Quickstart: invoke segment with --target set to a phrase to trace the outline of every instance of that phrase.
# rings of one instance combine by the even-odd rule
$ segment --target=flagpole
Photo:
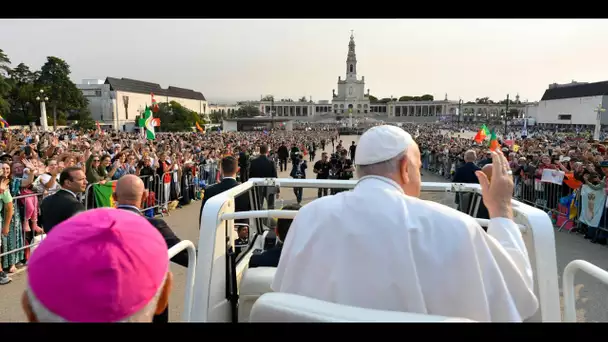
[[[140,128],[140,130],[141,138],[145,138],[145,125],[142,125]],[[147,108],[147,103],[145,103],[145,108]],[[143,115],[140,116],[143,118]]]

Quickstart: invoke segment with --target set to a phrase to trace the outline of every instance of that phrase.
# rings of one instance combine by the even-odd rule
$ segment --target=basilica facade
[[[450,120],[464,122],[499,120],[507,114],[509,118],[521,118],[527,115],[528,109],[536,104],[520,103],[518,95],[515,103],[509,104],[508,111],[505,104],[492,103],[488,104],[464,103],[457,101],[449,100],[446,93],[444,100],[424,101],[400,101],[396,98],[386,102],[370,101],[369,89],[365,89],[365,77],[358,78],[357,69],[356,46],[354,36],[351,30],[345,66],[345,79],[339,76],[337,82],[337,92],[333,88],[331,100],[313,101],[267,101],[262,100],[258,102],[261,113],[266,116],[285,117],[296,120],[311,121],[350,116],[357,117],[365,117],[388,121],[415,122],[430,122]]]
[[[337,84],[338,94],[333,89],[332,100],[332,112],[335,114],[343,114],[347,113],[358,114],[364,114],[368,113],[370,109],[369,90],[365,94],[365,79],[363,75],[359,80],[357,74],[357,63],[354,37],[351,31],[346,62],[346,78],[343,80],[339,75]]]

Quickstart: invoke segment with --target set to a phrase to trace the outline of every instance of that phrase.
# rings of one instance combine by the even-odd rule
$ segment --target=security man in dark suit
[[[249,178],[277,178],[277,173],[276,166],[274,162],[268,158],[268,145],[260,145],[260,155],[251,161]],[[266,187],[258,191],[258,203],[260,203],[260,208],[263,207],[264,199],[266,199],[268,204],[268,209],[274,209],[274,193],[275,189],[270,189]],[[275,193],[279,193],[278,188]]]
[[[142,203],[146,202],[148,195],[146,192],[144,182],[138,177],[134,175],[126,175],[117,180],[115,193],[113,193],[113,198],[118,204],[117,208],[123,210],[131,211],[135,214],[143,216],[141,212]],[[146,218],[162,235],[167,245],[167,249],[169,249],[181,241],[171,229],[164,220],[157,218]],[[172,258],[171,261],[188,268],[188,254],[185,249]],[[168,306],[161,314],[153,316],[153,323],[169,323],[169,317]]]
[[[354,141],[352,141],[352,143],[350,147],[349,148],[350,157],[353,163],[355,163],[356,146]]]
[[[239,175],[240,177],[240,182],[247,182],[248,178],[250,162],[250,157],[245,147],[241,146],[240,148],[239,146],[238,165],[240,169]]]
[[[237,239],[235,239],[234,244],[235,248],[234,249],[236,255],[239,255],[242,250],[249,244],[249,227],[246,225],[239,225],[235,227],[237,230]]]
[[[464,157],[465,164],[458,168],[455,173],[452,182],[457,183],[480,184],[475,172],[481,170],[475,163],[477,158],[475,150],[469,150],[465,152]],[[467,210],[472,197],[471,194],[456,194],[455,202],[458,206],[458,210]],[[463,201],[462,206],[460,201],[461,197]]]
[[[201,208],[199,218],[199,230],[201,222],[203,210],[207,201],[214,196],[232,188],[240,184],[236,181],[237,165],[237,159],[232,156],[226,156],[220,162],[220,168],[223,178],[221,182],[207,187],[204,192],[204,196],[201,204]],[[250,206],[248,193],[245,193],[235,198],[235,211],[249,211]],[[235,222],[242,223],[248,223],[248,218],[243,220],[235,220]]]
[[[77,199],[77,194],[85,192],[87,185],[86,175],[80,167],[68,167],[61,172],[59,181],[61,189],[54,194],[47,197],[43,200],[40,206],[41,217],[40,221],[42,227],[47,235],[51,231],[53,227],[75,215],[86,210],[85,206]]]
[[[277,155],[279,160],[280,168],[281,173],[282,171],[287,170],[287,160],[289,156],[289,151],[285,144],[285,142],[283,142],[277,151]]]
[[[277,267],[279,262],[283,244],[293,219],[278,219],[275,231],[278,241],[275,247],[267,250],[260,254],[254,255],[250,258],[249,265],[250,268],[257,267]],[[302,206],[295,204],[293,205],[284,206],[283,210],[299,210]]]

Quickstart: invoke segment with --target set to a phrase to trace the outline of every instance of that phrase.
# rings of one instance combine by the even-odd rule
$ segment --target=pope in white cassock
[[[366,308],[465,318],[478,321],[510,322],[521,321],[532,316],[538,308],[538,302],[533,290],[533,274],[530,262],[519,228],[512,220],[511,195],[513,191],[513,182],[506,159],[500,151],[493,153],[493,171],[491,184],[481,170],[477,174],[482,188],[483,200],[491,219],[486,233],[474,218],[444,205],[419,199],[421,182],[420,169],[421,160],[419,148],[410,135],[402,129],[394,126],[382,125],[370,129],[361,136],[357,150],[357,171],[360,178],[353,191],[317,199],[301,209],[292,224],[284,245],[272,287],[273,291],[296,294],[336,303]]]

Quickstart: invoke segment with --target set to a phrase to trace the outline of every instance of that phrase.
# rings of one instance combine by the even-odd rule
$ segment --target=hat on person
[[[390,160],[398,155],[414,144],[414,141],[410,134],[406,132],[401,128],[390,125],[381,125],[370,128],[361,137],[357,149],[356,165],[368,165]]]
[[[142,216],[126,210],[107,208],[100,208],[86,211],[76,215],[54,227],[32,255],[28,265],[28,281],[31,294],[49,311],[70,322],[115,322],[123,320],[142,310],[156,296],[166,277],[169,265],[166,243],[159,231]]]

